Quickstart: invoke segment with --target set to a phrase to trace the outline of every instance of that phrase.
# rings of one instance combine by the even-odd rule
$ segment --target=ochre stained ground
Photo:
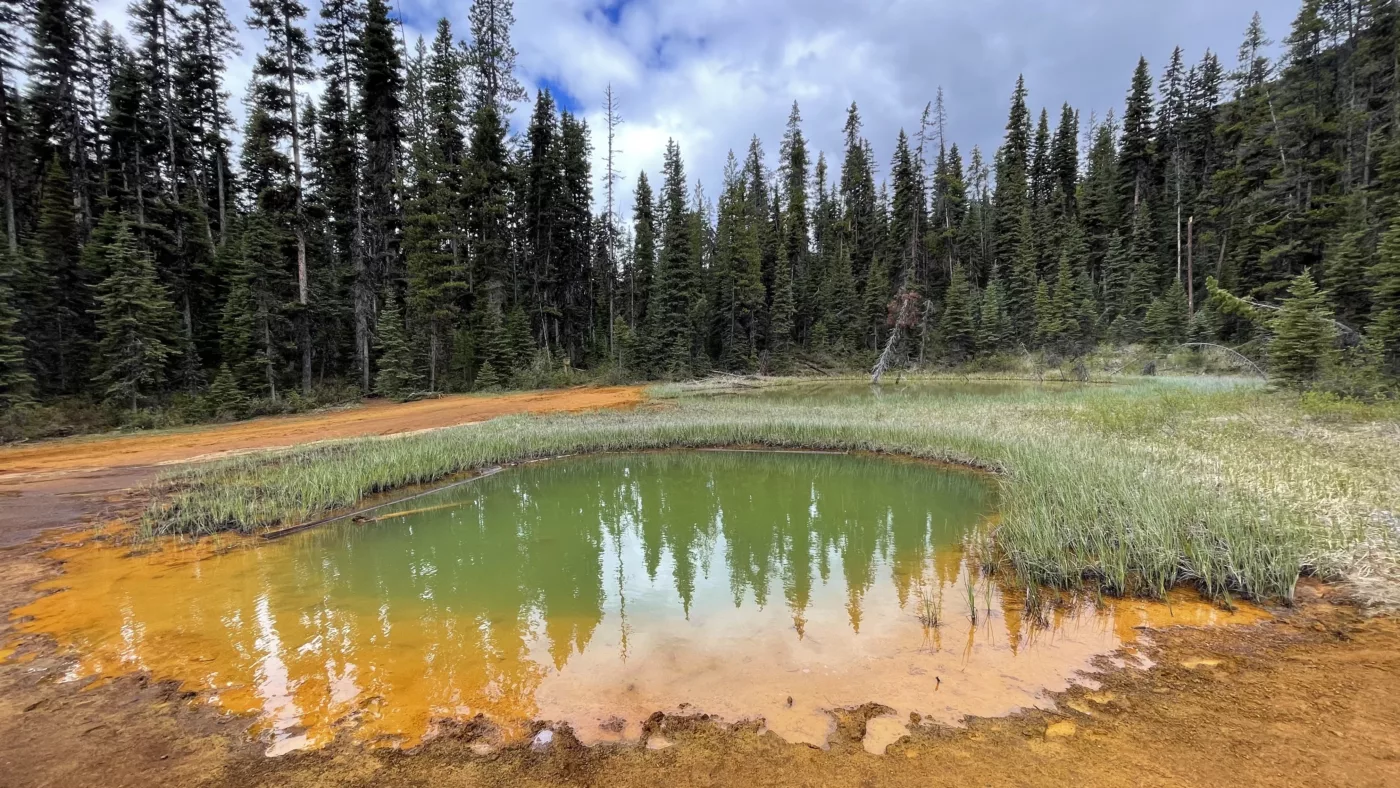
[[[174,683],[156,681],[137,666],[118,679],[70,680],[74,663],[46,635],[19,635],[14,621],[0,619],[0,787],[305,786],[434,786],[597,786],[609,788],[715,786],[1041,786],[1400,786],[1400,619],[1368,616],[1328,600],[1328,589],[1308,582],[1300,590],[1300,605],[1252,627],[1149,629],[1140,650],[1155,663],[1147,671],[1102,663],[1094,691],[1079,686],[1054,696],[1056,710],[969,721],[961,727],[920,726],[876,756],[865,751],[867,723],[878,709],[836,710],[836,731],[827,750],[781,741],[753,724],[726,726],[685,718],[652,718],[645,733],[664,750],[639,745],[582,747],[566,729],[542,752],[523,746],[502,747],[490,727],[470,723],[444,727],[436,738],[410,752],[368,748],[343,738],[322,749],[267,759],[265,743],[249,735],[250,718],[227,715]],[[587,409],[633,404],[642,398],[637,389],[592,389],[490,398],[452,398],[402,405],[374,405],[338,412],[160,434],[66,441],[0,450],[0,544],[16,545],[0,550],[0,610],[10,611],[38,598],[35,586],[61,577],[61,569],[30,536],[44,523],[73,526],[124,506],[128,493],[153,464],[324,439],[425,429],[516,412]]]
[[[264,418],[224,425],[140,434],[67,439],[0,449],[0,478],[11,474],[49,471],[158,465],[235,452],[294,446],[310,442],[373,435],[388,435],[476,422],[510,414],[578,411],[634,405],[642,400],[641,387],[599,387],[532,392],[494,396],[457,395],[406,403],[375,401],[341,410],[292,416]]]
[[[511,414],[569,412],[636,406],[643,398],[642,387],[596,387],[496,395],[456,395],[408,403],[376,401],[342,409],[294,416],[261,418],[237,423],[122,435],[91,436],[0,448],[0,547],[20,544],[43,530],[75,524],[85,514],[98,513],[122,502],[123,493],[151,478],[157,467],[264,449],[284,448],[320,441],[375,435],[389,435],[471,423]]]

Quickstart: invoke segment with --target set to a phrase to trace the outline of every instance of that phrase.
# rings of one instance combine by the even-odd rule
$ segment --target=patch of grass
[[[150,534],[253,530],[300,522],[352,505],[369,495],[412,484],[430,483],[472,468],[570,453],[729,445],[876,451],[971,465],[999,473],[1001,522],[995,531],[996,559],[974,555],[976,565],[1005,564],[1021,587],[1100,588],[1104,594],[1162,596],[1175,584],[1193,583],[1210,595],[1290,599],[1301,572],[1342,576],[1355,569],[1359,555],[1390,556],[1369,523],[1374,510],[1396,510],[1400,448],[1358,435],[1309,432],[1294,400],[1268,393],[1257,384],[1207,379],[1139,381],[1128,386],[1092,386],[1053,392],[1035,388],[996,396],[852,398],[810,403],[781,399],[675,396],[663,407],[575,416],[511,417],[482,424],[393,438],[363,439],[237,459],[176,472],[160,480],[144,523]]]

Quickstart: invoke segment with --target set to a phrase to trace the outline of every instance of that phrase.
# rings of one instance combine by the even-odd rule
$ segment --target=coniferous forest
[[[864,134],[857,103],[841,118],[803,118],[795,103],[783,137],[731,153],[716,200],[688,178],[681,148],[669,142],[660,173],[626,173],[634,207],[628,219],[617,215],[610,127],[592,128],[541,90],[524,118],[525,92],[515,75],[512,0],[473,0],[467,31],[440,22],[431,40],[408,41],[385,0],[325,0],[316,19],[296,0],[252,0],[249,19],[232,21],[218,0],[134,0],[126,31],[97,23],[87,0],[0,0],[0,203],[0,406],[14,413],[77,400],[127,412],[180,403],[207,418],[241,416],[369,393],[392,397],[582,380],[675,379],[714,372],[798,372],[813,359],[866,369],[889,344],[905,361],[956,365],[1027,351],[1070,360],[1107,345],[1228,345],[1267,367],[1281,385],[1373,397],[1400,365],[1400,15],[1395,0],[1307,0],[1277,48],[1254,17],[1236,55],[1174,53],[1124,74],[1125,106],[1098,114],[1070,106],[1038,108],[1021,81],[1011,90],[1004,142],[996,152],[962,148],[946,135],[942,94],[881,154]],[[239,23],[262,35],[250,84],[231,84],[226,73]],[[844,122],[844,151],[813,151],[802,128]],[[606,162],[606,194],[595,194],[594,160]],[[244,101],[246,122],[234,129],[232,101]]]

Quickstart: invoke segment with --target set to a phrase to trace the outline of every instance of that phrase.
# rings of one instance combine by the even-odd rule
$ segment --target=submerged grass
[[[369,494],[442,479],[473,468],[570,453],[753,444],[777,447],[876,451],[959,463],[999,472],[1001,522],[993,534],[998,552],[1023,583],[1076,589],[1090,583],[1107,594],[1161,596],[1174,585],[1193,582],[1209,595],[1291,599],[1300,572],[1344,576],[1390,562],[1395,551],[1382,526],[1400,498],[1400,448],[1355,432],[1391,433],[1394,423],[1318,427],[1291,401],[1245,382],[1197,379],[1001,394],[877,400],[866,395],[812,404],[733,397],[673,397],[666,406],[625,413],[506,418],[482,424],[399,437],[363,439],[243,458],[182,470],[160,480],[144,522],[149,533],[206,533],[230,529],[249,531],[304,521],[352,505]]]

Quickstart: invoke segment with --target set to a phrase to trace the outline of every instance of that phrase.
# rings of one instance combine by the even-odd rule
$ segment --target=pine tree
[[[490,391],[498,388],[503,384],[500,377],[491,361],[487,358],[478,369],[476,375],[474,389],[478,391]]]
[[[1031,228],[1030,208],[1023,208],[1020,226],[1020,246],[1015,257],[1007,293],[1007,312],[1010,318],[1014,337],[1023,340],[1032,339],[1036,324],[1037,269],[1038,261],[1036,245]]]
[[[1133,77],[1123,118],[1122,140],[1119,152],[1120,200],[1130,209],[1137,209],[1150,195],[1154,181],[1153,114],[1152,80],[1146,59],[1141,57]]]
[[[1023,77],[1019,77],[1012,101],[1004,142],[996,157],[995,213],[996,221],[994,236],[996,243],[996,260],[1005,263],[1018,262],[1026,250],[1026,244],[1034,242],[1030,237],[1030,205],[1028,200],[1031,136],[1030,116],[1026,104],[1027,93]],[[1021,307],[1029,310],[1030,304],[1017,302],[1024,295],[1034,295],[1018,293],[1012,297],[1012,314]]]
[[[864,281],[870,268],[878,247],[882,241],[876,227],[876,189],[873,174],[873,163],[867,153],[867,142],[861,135],[861,121],[856,103],[852,102],[848,110],[845,126],[845,154],[841,171],[839,188],[845,212],[845,242],[850,247],[853,276],[857,281]],[[753,199],[761,196],[753,193]]]
[[[870,267],[863,293],[863,304],[865,332],[864,345],[868,350],[879,350],[884,340],[888,317],[889,306],[892,296],[885,256],[881,253],[876,255]]]
[[[1381,241],[1376,261],[1367,272],[1371,284],[1372,320],[1369,334],[1382,345],[1382,352],[1392,365],[1400,366],[1400,218],[1393,221]]]
[[[686,203],[686,184],[679,146],[673,140],[668,142],[663,169],[661,249],[649,306],[647,337],[652,349],[652,359],[660,371],[673,372],[690,366],[690,350],[695,344],[690,312],[699,295],[697,261],[693,260],[691,230]],[[682,348],[686,348],[683,359],[676,356]]]
[[[990,354],[1003,350],[1010,343],[1011,331],[1005,304],[1004,285],[998,270],[994,265],[980,304],[978,323],[977,348],[981,354]]]
[[[633,201],[633,247],[632,264],[628,274],[628,291],[627,310],[630,324],[636,327],[644,324],[648,307],[651,284],[656,263],[656,220],[651,189],[645,172],[640,172],[636,182]]]
[[[263,31],[266,39],[265,49],[255,58],[253,82],[249,85],[250,131],[245,134],[244,164],[259,207],[293,235],[298,307],[293,314],[297,328],[297,343],[301,350],[301,380],[304,393],[309,393],[312,377],[312,338],[310,332],[310,270],[308,266],[302,156],[303,130],[300,120],[300,87],[313,79],[310,42],[300,24],[307,10],[298,0],[251,0],[248,26]],[[279,149],[284,140],[290,146],[290,160]],[[250,157],[249,135],[259,138],[251,147],[256,153]],[[250,160],[258,166],[248,167]]]
[[[30,358],[41,385],[50,392],[70,393],[76,390],[80,373],[85,367],[91,328],[89,283],[80,264],[79,229],[75,220],[73,197],[68,187],[69,178],[56,155],[50,162],[44,179],[38,226],[33,249],[25,258],[30,264],[29,271],[21,273],[18,281],[24,317],[25,332],[35,351]]]
[[[1168,347],[1184,341],[1187,335],[1189,321],[1185,289],[1180,281],[1176,279],[1165,292],[1153,301],[1146,313],[1143,328],[1143,332],[1147,340],[1158,347]]]
[[[1284,388],[1305,389],[1319,378],[1335,355],[1336,331],[1326,293],[1318,290],[1309,272],[1305,271],[1292,281],[1289,288],[1290,297],[1284,301],[1270,323],[1273,334],[1269,347],[1270,372],[1273,379]]]
[[[238,385],[237,380],[227,363],[221,365],[210,387],[208,394],[209,404],[215,418],[221,420],[241,418],[246,411],[248,403],[246,397]]]
[[[530,320],[523,307],[518,304],[507,314],[504,326],[504,333],[506,345],[506,355],[503,360],[505,364],[500,367],[500,374],[508,378],[511,370],[522,369],[531,363],[535,345],[531,330]]]
[[[406,337],[403,313],[392,293],[387,293],[376,326],[377,373],[375,379],[375,392],[381,396],[396,399],[403,399],[415,391],[421,379],[415,368],[412,349]]]
[[[1050,292],[1049,286],[1045,280],[1039,280],[1036,286],[1034,304],[1034,327],[1032,337],[1036,346],[1043,347],[1053,344],[1062,335],[1063,330],[1059,320],[1059,314]]]
[[[363,214],[363,266],[356,276],[356,319],[367,326],[374,311],[375,294],[403,275],[400,242],[402,224],[400,188],[403,104],[402,100],[403,82],[397,37],[384,0],[367,0],[366,21],[360,42],[359,117],[362,123],[365,142],[362,164],[360,209]]]
[[[128,405],[136,411],[143,396],[155,395],[166,379],[166,367],[174,351],[169,338],[177,318],[167,291],[157,278],[154,266],[149,256],[138,250],[129,226],[122,226],[107,248],[106,260],[108,275],[97,287],[95,313],[98,338],[95,357],[97,368],[96,382],[107,400]]]
[[[14,265],[11,254],[0,251],[6,257],[0,263],[0,410],[16,407],[32,401],[34,379],[27,368],[23,338],[18,329],[20,314],[14,305],[14,292],[9,283]]]
[[[976,349],[977,337],[973,298],[967,279],[961,264],[956,264],[954,268],[944,295],[939,327],[939,335],[948,357],[955,362],[966,360]]]

